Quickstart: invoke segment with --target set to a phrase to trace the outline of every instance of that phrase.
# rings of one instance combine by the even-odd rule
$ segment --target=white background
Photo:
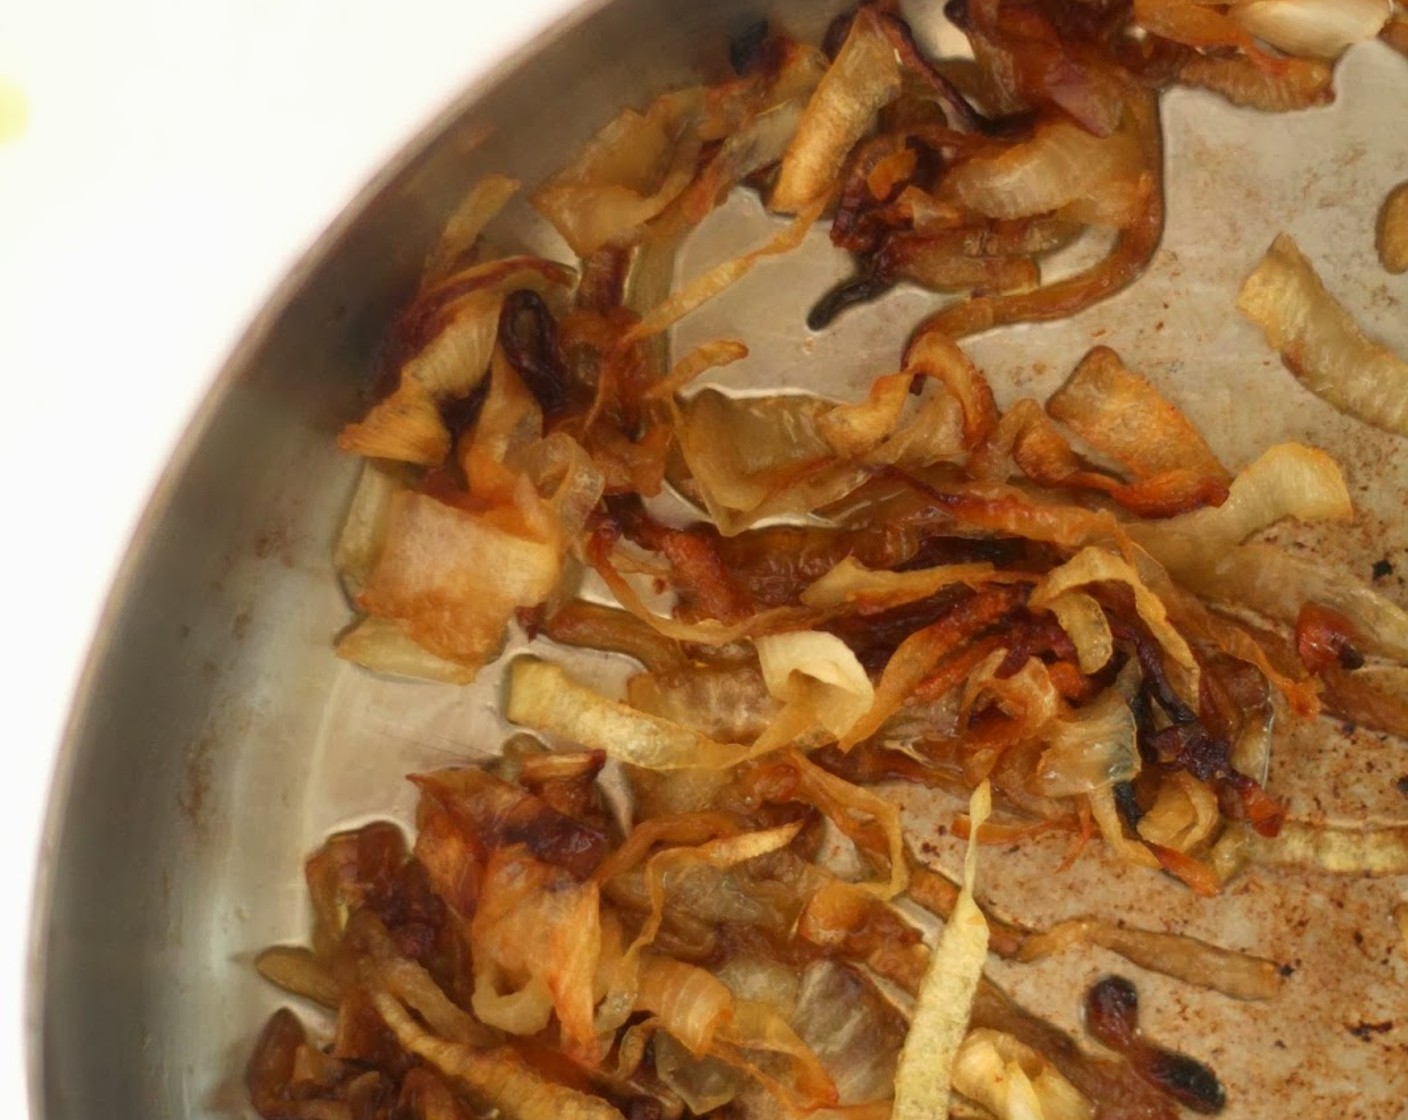
[[[278,278],[388,157],[472,78],[572,6],[571,0],[99,0],[0,0],[0,503],[0,695],[4,701],[0,825],[0,1116],[26,1116],[22,991],[30,893],[50,771],[69,702],[110,581],[156,477],[220,363]]]

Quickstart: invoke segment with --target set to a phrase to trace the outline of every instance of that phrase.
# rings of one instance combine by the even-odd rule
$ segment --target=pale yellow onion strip
[[[647,223],[668,207],[693,182],[701,141],[700,128],[708,97],[706,88],[698,86],[664,92],[641,111],[628,107],[605,125],[569,163],[536,189],[529,201],[555,227],[577,256],[585,258],[607,244],[631,244],[644,233]]]
[[[403,1050],[419,1058],[500,1110],[507,1120],[623,1120],[622,1114],[602,1098],[561,1086],[537,1074],[510,1049],[483,1050],[438,1038],[420,1026],[393,994],[376,985],[369,992],[374,1007]]]
[[[1408,874],[1408,825],[1355,827],[1321,826],[1302,821],[1287,821],[1276,838],[1249,837],[1252,856],[1258,863],[1316,869],[1336,874],[1376,877]]]
[[[1380,343],[1368,338],[1345,308],[1327,290],[1292,238],[1284,234],[1277,237],[1261,262],[1245,281],[1236,303],[1240,311],[1263,330],[1269,344],[1281,354],[1283,364],[1311,391],[1341,411],[1396,434],[1408,435],[1408,362]]]
[[[1400,274],[1408,270],[1408,181],[1399,184],[1388,193],[1379,212],[1376,229],[1376,247],[1381,264],[1389,273]]]
[[[1283,59],[1283,68],[1274,73],[1267,72],[1245,57],[1221,57],[1194,53],[1179,70],[1179,84],[1205,89],[1221,96],[1232,104],[1268,112],[1285,112],[1329,103],[1334,100],[1333,65],[1317,60]]]
[[[396,997],[411,1008],[439,1035],[452,1041],[482,1047],[491,1045],[496,1037],[495,1033],[453,1002],[425,968],[414,960],[378,952],[375,967],[380,979]]]
[[[620,345],[624,347],[659,334],[748,274],[757,262],[765,258],[791,252],[799,246],[824,209],[825,199],[802,210],[786,229],[758,249],[721,263],[683,286],[649,312],[623,336]]]
[[[469,684],[477,675],[478,669],[433,654],[418,644],[399,621],[369,615],[362,618],[340,636],[334,648],[336,657],[376,672],[455,684]]]
[[[400,369],[401,381],[412,378],[422,383],[438,400],[463,395],[472,390],[486,370],[497,335],[498,321],[503,301],[510,292],[527,288],[544,295],[554,287],[567,288],[578,278],[575,270],[558,262],[522,255],[491,261],[457,272],[443,280],[439,287],[460,292],[438,309],[437,317],[446,326]],[[434,289],[422,298],[435,298]]]
[[[756,756],[757,750],[746,745],[719,743],[690,728],[638,710],[608,698],[574,681],[557,665],[529,656],[516,657],[509,668],[505,717],[511,722],[564,737],[627,764],[657,770],[700,768],[723,770]]]
[[[1094,1107],[1051,1063],[1043,1054],[1008,1034],[987,1028],[978,1028],[968,1034],[956,1056],[952,1073],[953,1088],[958,1092],[982,1105],[985,1111],[1001,1120],[1092,1120]]]
[[[675,362],[667,376],[650,388],[642,397],[646,400],[661,399],[672,395],[707,370],[726,366],[747,357],[750,351],[742,341],[719,339],[703,343]]]
[[[1072,946],[1094,944],[1116,953],[1136,965],[1195,985],[1213,989],[1238,1000],[1258,1001],[1273,998],[1281,989],[1283,978],[1276,961],[1218,946],[1187,935],[1122,926],[1102,919],[1087,917],[1063,921],[1025,939],[1015,958],[1024,962],[1037,961]]]
[[[1066,717],[1052,719],[1042,725],[1040,733],[1045,746],[1028,785],[1031,791],[1047,797],[1071,797],[1087,792],[1094,787],[1132,780],[1139,772],[1141,763],[1136,744],[1136,721],[1121,687],[1112,687]],[[1137,687],[1138,675],[1135,663],[1131,662],[1121,673]]]
[[[977,155],[958,165],[942,179],[941,196],[958,201],[964,208],[995,219],[1018,219],[1054,211],[1075,199],[1087,199],[1107,183],[1139,173],[1143,161],[1138,137],[1127,127],[1101,139],[1065,118],[1039,125],[1032,140],[1006,147],[994,155]]]
[[[1261,40],[1293,56],[1335,61],[1350,45],[1375,38],[1390,18],[1391,6],[1386,0],[1243,0],[1229,8],[1229,16]]]
[[[1164,933],[1089,917],[1067,919],[1044,930],[1024,928],[987,915],[990,924],[996,920],[1000,937],[994,937],[993,951],[1022,962],[1035,961],[1078,945],[1097,944],[1144,968],[1242,1000],[1262,1000],[1276,995],[1283,978],[1275,961],[1208,943],[1188,935]],[[952,910],[959,888],[947,875],[921,865],[915,867],[909,898],[941,918]]]
[[[334,565],[349,596],[354,598],[359,594],[384,546],[392,496],[410,486],[410,474],[397,464],[367,459],[363,464],[355,491],[334,549]]]
[[[783,157],[769,205],[774,211],[800,213],[826,202],[839,177],[847,153],[869,130],[879,109],[899,95],[902,83],[899,56],[880,28],[879,17],[868,8],[858,9],[849,33],[836,58],[821,79],[803,113],[793,139]]]
[[[974,899],[979,833],[991,810],[991,790],[986,780],[972,794],[969,810],[971,829],[965,861],[963,887],[917,993],[913,1017],[896,1068],[892,1120],[938,1120],[949,1116],[951,1066],[966,1034],[974,1000],[987,954],[989,926]]]
[[[874,686],[852,650],[836,635],[811,629],[757,637],[754,642],[765,684],[771,695],[802,714],[809,725],[819,725],[834,739],[846,734],[868,710],[874,698]]]
[[[262,977],[285,991],[314,1001],[336,1011],[342,999],[342,986],[328,967],[309,949],[303,946],[273,946],[262,951],[255,960],[255,967]]]
[[[1160,786],[1154,803],[1139,820],[1133,831],[1145,842],[1189,854],[1210,837],[1222,820],[1216,795],[1211,788],[1185,771],[1168,775]]]
[[[791,704],[786,706],[772,718],[753,744],[755,750],[765,752],[797,744],[805,738],[808,746],[813,745],[810,741],[818,730],[817,724],[808,706]]]
[[[1303,603],[1313,601],[1345,614],[1357,631],[1363,649],[1401,660],[1408,660],[1408,611],[1354,577],[1321,561],[1291,554],[1271,545],[1254,544],[1221,548],[1199,548],[1196,541],[1187,541],[1187,550],[1171,557],[1160,542],[1156,556],[1180,584],[1203,599],[1254,612],[1292,626]],[[1247,660],[1245,655],[1230,647],[1228,651]]]
[[[817,431],[840,459],[856,459],[866,454],[892,434],[911,395],[910,389],[913,380],[908,374],[898,373],[875,378],[864,401],[839,404],[818,416],[816,423]]]
[[[714,975],[701,967],[663,955],[647,952],[640,955],[639,984],[635,999],[635,1010],[653,1013],[662,1027],[687,1048],[693,1057],[700,1058],[707,1053],[719,1028],[733,1013],[734,998],[730,989]]]

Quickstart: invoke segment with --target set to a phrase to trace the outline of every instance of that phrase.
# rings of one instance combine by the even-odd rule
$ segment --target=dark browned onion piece
[[[1356,637],[1353,624],[1339,612],[1316,603],[1306,603],[1300,608],[1295,627],[1295,635],[1297,652],[1303,665],[1312,673],[1321,673],[1335,663],[1342,669],[1351,671],[1364,665],[1364,656],[1355,645]]]
[[[770,26],[768,20],[764,18],[752,23],[731,37],[728,46],[729,62],[735,73],[741,76],[747,74],[759,61],[765,46],[770,36]]]
[[[1086,996],[1085,1011],[1087,1029],[1098,1041],[1125,1056],[1139,1075],[1152,1085],[1178,1100],[1183,1106],[1203,1114],[1219,1113],[1226,1103],[1225,1090],[1213,1071],[1197,1060],[1151,1043],[1142,1037],[1138,1024],[1138,994],[1133,984],[1123,977],[1109,976],[1092,986]]]
[[[1157,97],[1153,92],[1142,91],[1129,97],[1127,107],[1138,116],[1139,133],[1146,164],[1156,179],[1145,213],[1132,225],[1121,231],[1110,254],[1095,266],[1072,277],[1027,292],[975,297],[949,305],[922,322],[911,337],[910,349],[918,337],[933,330],[957,339],[1002,325],[1026,321],[1047,321],[1069,317],[1123,290],[1139,276],[1151,260],[1161,238],[1165,219],[1162,186],[1162,144]]]
[[[819,331],[830,325],[841,313],[852,307],[869,302],[882,296],[894,286],[895,280],[872,273],[863,272],[858,275],[846,278],[829,290],[814,306],[807,316],[806,325],[810,330]]]
[[[558,349],[556,324],[551,313],[537,292],[525,289],[511,293],[505,299],[499,321],[499,341],[508,359],[543,409],[545,419],[551,419],[564,411],[568,405],[567,372]]]

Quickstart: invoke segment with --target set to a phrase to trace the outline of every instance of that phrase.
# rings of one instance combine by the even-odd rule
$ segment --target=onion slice
[[[1116,131],[1101,138],[1062,118],[1039,126],[1033,139],[992,155],[976,155],[955,168],[943,180],[939,197],[959,203],[966,209],[992,218],[1014,219],[1049,213],[1103,189],[1107,184],[1137,175],[1143,166],[1143,154],[1137,137],[1129,128]]]
[[[963,888],[918,990],[910,1030],[900,1054],[895,1076],[893,1120],[932,1120],[949,1115],[952,1067],[967,1030],[973,1003],[987,955],[988,926],[973,896],[977,869],[978,835],[991,810],[991,790],[986,780],[972,793],[969,809],[971,828],[965,861]]]
[[[1088,352],[1068,379],[1048,400],[1045,410],[1097,450],[1111,457],[1140,481],[1175,470],[1187,470],[1225,483],[1229,475],[1187,417],[1147,380],[1128,369],[1115,351],[1102,345]]]
[[[880,17],[867,7],[859,9],[839,54],[819,83],[800,120],[792,142],[782,160],[780,172],[769,203],[771,209],[783,213],[800,213],[827,197],[836,184],[846,154],[870,128],[879,109],[898,96],[901,86],[900,57],[884,32]]]
[[[956,1055],[952,1075],[954,1089],[982,1105],[1000,1120],[1088,1120],[1095,1115],[1093,1106],[1043,1055],[1010,1035],[986,1028],[980,1028],[970,1032]]]
[[[1377,827],[1344,827],[1312,824],[1304,821],[1286,821],[1275,839],[1249,836],[1252,858],[1261,863],[1315,869],[1337,874],[1370,877],[1394,876],[1408,874],[1408,825]]]
[[[516,657],[510,667],[505,717],[512,722],[567,738],[629,764],[655,770],[690,768],[725,769],[751,758],[756,752],[744,745],[718,743],[694,730],[613,701],[571,679],[559,666],[530,656]]]
[[[853,651],[837,635],[813,630],[804,630],[764,636],[754,639],[764,680],[770,694],[786,705],[774,724],[794,725],[804,730],[819,727],[832,739],[844,736],[869,709],[874,697],[874,688]]]
[[[521,185],[519,181],[500,174],[488,174],[476,182],[447,221],[439,240],[426,265],[423,282],[432,284],[446,276],[473,251],[484,228],[498,215],[517,192]]]
[[[420,1026],[403,1004],[384,987],[370,992],[372,1004],[402,1048],[458,1082],[501,1111],[506,1120],[623,1120],[622,1114],[602,1098],[559,1085],[536,1072],[510,1047],[485,1050],[442,1039]]]
[[[1025,321],[1048,321],[1066,318],[1122,290],[1140,275],[1157,249],[1164,225],[1164,207],[1161,180],[1163,156],[1157,97],[1150,91],[1133,92],[1126,103],[1134,134],[1138,137],[1143,155],[1143,173],[1149,175],[1149,189],[1138,217],[1122,228],[1110,254],[1093,266],[1077,274],[1027,292],[975,296],[946,306],[920,324],[911,337],[910,347],[927,334],[936,331],[957,339],[1009,323]]]
[[[1245,0],[1232,6],[1229,13],[1232,19],[1261,40],[1291,55],[1334,61],[1351,45],[1376,37],[1389,19],[1391,8],[1389,0]]]
[[[663,94],[642,112],[628,108],[603,128],[570,165],[538,188],[532,197],[533,205],[555,226],[577,255],[584,258],[605,245],[628,243],[642,236],[646,223],[660,213],[692,182],[701,141],[699,131],[707,93],[702,87],[695,87]]]
[[[1271,73],[1245,58],[1195,54],[1185,62],[1179,72],[1179,82],[1216,93],[1235,105],[1267,112],[1283,112],[1304,109],[1330,103],[1334,100],[1333,69],[1329,63],[1311,59],[1285,59],[1277,73]]]
[[[804,605],[819,608],[847,607],[865,613],[878,612],[928,598],[945,588],[960,584],[974,588],[990,583],[1024,583],[1036,580],[1029,573],[998,570],[988,563],[953,564],[905,571],[870,570],[853,556],[846,556],[802,592],[801,601]]]
[[[414,640],[400,621],[366,615],[341,635],[335,647],[336,657],[376,672],[453,684],[468,684],[476,677],[478,670],[430,652]]]
[[[1398,184],[1388,193],[1379,211],[1376,233],[1376,247],[1380,261],[1388,272],[1398,275],[1408,270],[1408,182]]]
[[[1353,517],[1353,509],[1344,477],[1334,459],[1320,450],[1293,443],[1274,445],[1243,470],[1230,485],[1227,499],[1218,508],[1193,511],[1154,525],[1129,525],[1129,533],[1168,566],[1182,570],[1181,555],[1187,550],[1205,550],[1234,545],[1288,517],[1307,523],[1322,521],[1349,522]]]
[[[1064,921],[1026,939],[1016,958],[1022,961],[1036,961],[1073,945],[1094,944],[1116,953],[1137,965],[1242,1000],[1259,1001],[1273,998],[1280,992],[1283,977],[1275,961],[1210,944],[1188,935],[1150,931],[1096,918],[1080,918]]]
[[[1097,546],[1087,546],[1064,564],[1048,573],[1032,591],[1030,606],[1042,607],[1072,589],[1099,582],[1112,581],[1127,584],[1133,593],[1137,612],[1171,659],[1186,670],[1196,673],[1197,663],[1187,642],[1169,620],[1166,606],[1147,585],[1133,565],[1115,553]]]
[[[402,491],[391,498],[386,543],[357,603],[370,614],[398,622],[410,638],[436,656],[478,669],[496,654],[514,610],[542,603],[556,585],[562,569],[562,543],[550,524],[534,525],[515,511],[471,511],[447,505],[427,495]]]
[[[1344,307],[1328,292],[1312,266],[1289,235],[1280,234],[1242,287],[1238,300],[1239,310],[1264,331],[1267,341],[1280,352],[1284,364],[1308,389],[1345,413],[1396,434],[1408,435],[1408,363],[1383,345],[1368,338]]]

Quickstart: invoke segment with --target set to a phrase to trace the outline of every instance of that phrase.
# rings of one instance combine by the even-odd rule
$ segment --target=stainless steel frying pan
[[[34,1095],[43,1120],[147,1120],[250,1115],[238,1077],[253,1033],[279,999],[249,967],[259,947],[306,933],[301,860],[330,828],[410,810],[405,772],[492,752],[500,735],[493,673],[471,689],[379,680],[334,660],[330,642],[349,616],[329,559],[356,468],[332,443],[339,426],[358,413],[379,344],[448,212],[474,178],[491,170],[538,182],[618,110],[678,84],[724,73],[728,40],[763,17],[813,40],[843,5],[835,0],[615,0],[590,4],[471,90],[350,208],[253,323],[167,471],[112,596],[63,750],[44,849],[32,985]],[[1184,91],[1166,99],[1170,221],[1163,249],[1134,290],[1069,322],[994,332],[972,346],[1003,400],[1051,392],[1095,339],[1113,345],[1190,412],[1228,463],[1240,464],[1277,439],[1304,439],[1339,456],[1363,512],[1349,532],[1296,531],[1296,542],[1367,577],[1378,559],[1408,573],[1407,458],[1397,440],[1336,415],[1287,376],[1232,307],[1237,283],[1278,229],[1291,229],[1360,318],[1389,341],[1408,349],[1407,287],[1373,263],[1372,214],[1387,187],[1408,173],[1408,134],[1400,107],[1408,103],[1408,66],[1374,45],[1355,50],[1340,73],[1341,103],[1318,112],[1266,119]],[[1052,875],[1061,848],[1039,844],[991,858],[987,892],[997,908],[1043,922],[1095,909],[1274,956],[1294,969],[1278,1004],[1248,1006],[1142,974],[1147,1031],[1210,1062],[1229,1084],[1229,1117],[1341,1115],[1386,1120],[1408,1114],[1408,963],[1388,915],[1408,885],[1254,872],[1216,902],[1090,854],[1065,876]],[[820,234],[797,255],[772,263],[678,329],[679,347],[725,331],[750,339],[754,355],[718,380],[728,386],[780,381],[853,397],[860,383],[895,366],[904,335],[935,297],[904,291],[814,337],[801,324],[807,307],[845,267]],[[1397,777],[1408,774],[1408,747],[1324,722],[1293,732],[1279,745],[1271,781],[1297,816],[1384,822],[1408,819]],[[1072,1030],[1082,985],[1115,962],[1093,951],[1003,973],[1016,994]],[[765,238],[769,219],[744,198],[706,222],[679,262],[686,273]],[[562,251],[523,204],[501,218],[501,234],[541,252]],[[922,41],[945,40],[935,3],[908,8]],[[1403,586],[1392,576],[1378,585],[1402,601]]]

